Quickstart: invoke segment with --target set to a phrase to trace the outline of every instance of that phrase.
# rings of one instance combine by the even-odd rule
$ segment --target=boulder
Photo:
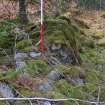
[[[16,69],[20,69],[24,67],[25,67],[26,63],[23,61],[16,61]]]
[[[49,82],[46,82],[40,85],[39,87],[39,91],[43,92],[47,92],[53,90],[53,83],[51,81],[47,81]]]
[[[51,45],[51,50],[54,51],[61,49],[62,45],[61,47],[61,44],[55,44],[55,43]]]
[[[41,55],[41,53],[33,52],[29,52],[29,56],[34,59],[40,57]]]
[[[41,104],[42,105],[50,105],[52,104],[48,101],[46,101]]]
[[[65,49],[61,49],[59,53],[60,53],[61,58],[61,62],[65,64],[69,63],[72,64],[74,60],[74,56],[71,51],[67,51],[67,49],[63,50]]]
[[[77,78],[73,81],[75,81],[75,85],[83,86],[84,84],[84,80],[79,78]]]
[[[13,34],[17,35],[17,40],[29,39],[29,34],[25,32],[26,31],[21,29],[17,27],[13,30]]]
[[[56,81],[61,79],[64,78],[64,75],[58,71],[57,70],[53,70],[55,71],[51,71],[48,75],[48,77],[51,81],[52,80]]]
[[[26,53],[16,53],[15,57],[14,57],[16,61],[20,61],[23,60],[28,57]]]

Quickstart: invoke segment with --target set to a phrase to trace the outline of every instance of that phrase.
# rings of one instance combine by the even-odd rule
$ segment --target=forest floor
[[[26,72],[22,75],[19,75],[18,78],[10,79],[8,79],[8,82],[13,85],[13,86],[21,96],[28,97],[35,97],[33,96],[52,98],[66,98],[71,97],[79,99],[93,101],[97,101],[97,99],[100,98],[99,101],[103,101],[105,102],[105,56],[105,18],[101,15],[104,15],[104,12],[91,11],[87,11],[85,10],[78,16],[76,18],[84,22],[89,28],[82,28],[82,30],[85,33],[83,37],[85,40],[82,45],[82,50],[80,54],[83,63],[79,66],[70,66],[72,65],[66,66],[61,64],[56,67],[56,66],[49,68],[51,67],[46,67],[46,64],[42,62],[36,60],[36,62],[32,61],[31,64],[30,68],[35,68],[39,69],[35,71],[30,71],[31,75]],[[54,103],[52,102],[53,105],[63,105],[61,104],[68,105],[75,105],[75,102],[70,102],[60,103],[62,102]],[[0,9],[1,13],[5,13],[6,6],[2,7],[1,5],[0,7],[2,9]],[[101,91],[99,98],[98,96],[99,91],[98,89],[100,85],[101,87]],[[90,105],[92,104],[81,103],[81,101],[78,105]],[[22,105],[26,105],[30,103],[23,103],[25,104],[20,104]],[[0,105],[6,105],[1,102]],[[51,105],[49,104],[41,104],[44,105]],[[39,64],[39,66],[38,67],[35,65]],[[4,15],[2,14],[3,15],[0,14],[0,17]],[[8,15],[6,14],[5,14],[6,17]],[[65,78],[64,74],[65,75],[67,76]],[[9,3],[5,3],[5,5],[7,4]],[[30,8],[30,12],[32,12],[31,10]],[[3,11],[1,11],[1,10],[5,10]],[[2,85],[5,86],[5,85],[6,84]],[[1,91],[0,94],[2,94]],[[37,105],[36,102],[35,105]],[[11,3],[10,6],[11,8]],[[12,13],[12,8],[11,11]],[[13,13],[14,15],[14,10]],[[40,74],[38,73],[41,72]],[[104,105],[105,105],[105,104],[101,104]]]

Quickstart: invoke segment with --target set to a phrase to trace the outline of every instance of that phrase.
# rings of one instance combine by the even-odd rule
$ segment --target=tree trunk
[[[19,0],[19,18],[20,22],[24,24],[28,23],[27,11],[26,10],[27,4],[27,0]]]

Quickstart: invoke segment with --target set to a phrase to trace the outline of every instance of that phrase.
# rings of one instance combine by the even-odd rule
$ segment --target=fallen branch
[[[38,97],[35,97],[31,98],[0,98],[0,101],[11,100],[19,101],[26,100],[33,100],[46,101],[54,102],[67,101],[75,101],[73,102],[77,101],[80,102],[93,104],[97,105],[97,103],[100,104],[105,104],[105,102],[101,102],[91,101],[78,99],[72,98],[58,99],[54,99],[44,98]]]

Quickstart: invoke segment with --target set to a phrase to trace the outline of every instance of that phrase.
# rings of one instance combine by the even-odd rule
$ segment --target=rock
[[[68,53],[63,50],[60,50],[60,55],[65,58],[69,57],[68,56]]]
[[[60,54],[61,58],[60,58],[62,63],[67,64],[67,63],[72,64],[74,61],[74,56],[71,51],[69,51],[65,48],[60,50]]]
[[[75,79],[68,77],[66,77],[66,80],[71,84],[74,86],[80,85],[78,86],[84,86],[84,80],[79,78],[75,78]]]
[[[77,78],[73,81],[75,81],[75,85],[83,86],[84,84],[84,80],[79,78]]]
[[[55,51],[61,49],[62,45],[61,47],[61,44],[52,44],[51,49],[53,51]]]
[[[51,71],[48,75],[48,78],[55,81],[58,80],[62,79],[63,77],[64,79],[64,75],[58,71],[56,69],[55,71]]]
[[[64,64],[74,64],[77,63],[77,60],[79,57],[77,58],[77,55],[75,54],[75,56],[74,56],[74,53],[73,53],[72,49],[68,49],[67,46],[61,44],[52,44],[52,46],[50,48],[51,48],[51,53],[53,53],[54,56],[57,56],[57,58],[59,62]],[[75,57],[76,56],[76,57]]]
[[[61,62],[65,64],[68,63],[70,63],[71,65],[72,61],[72,57],[71,59],[72,55],[69,56],[68,53],[67,53],[63,51],[60,52],[61,56]]]
[[[0,92],[2,96],[2,97],[9,98],[9,97],[14,98],[16,96],[14,96],[12,88],[7,84],[4,82],[0,82]]]
[[[41,104],[42,105],[50,105],[52,104],[48,101],[46,101]]]
[[[49,82],[44,83],[39,86],[39,91],[43,92],[47,92],[53,90],[53,86],[52,82],[49,81]]]
[[[26,53],[16,53],[15,58],[16,61],[20,61],[23,60],[28,57]]]
[[[34,59],[40,57],[41,55],[41,53],[31,52],[29,52],[29,56]]]
[[[26,63],[23,61],[16,61],[16,69],[23,69],[21,68],[25,67]]]
[[[24,59],[28,57],[29,56],[25,53],[16,53],[15,57],[16,65],[16,69],[20,69],[24,67],[26,64],[24,60],[23,62]]]
[[[25,32],[26,31],[19,28],[17,26],[13,31],[14,34],[17,35],[17,40],[29,39],[29,34]]]

